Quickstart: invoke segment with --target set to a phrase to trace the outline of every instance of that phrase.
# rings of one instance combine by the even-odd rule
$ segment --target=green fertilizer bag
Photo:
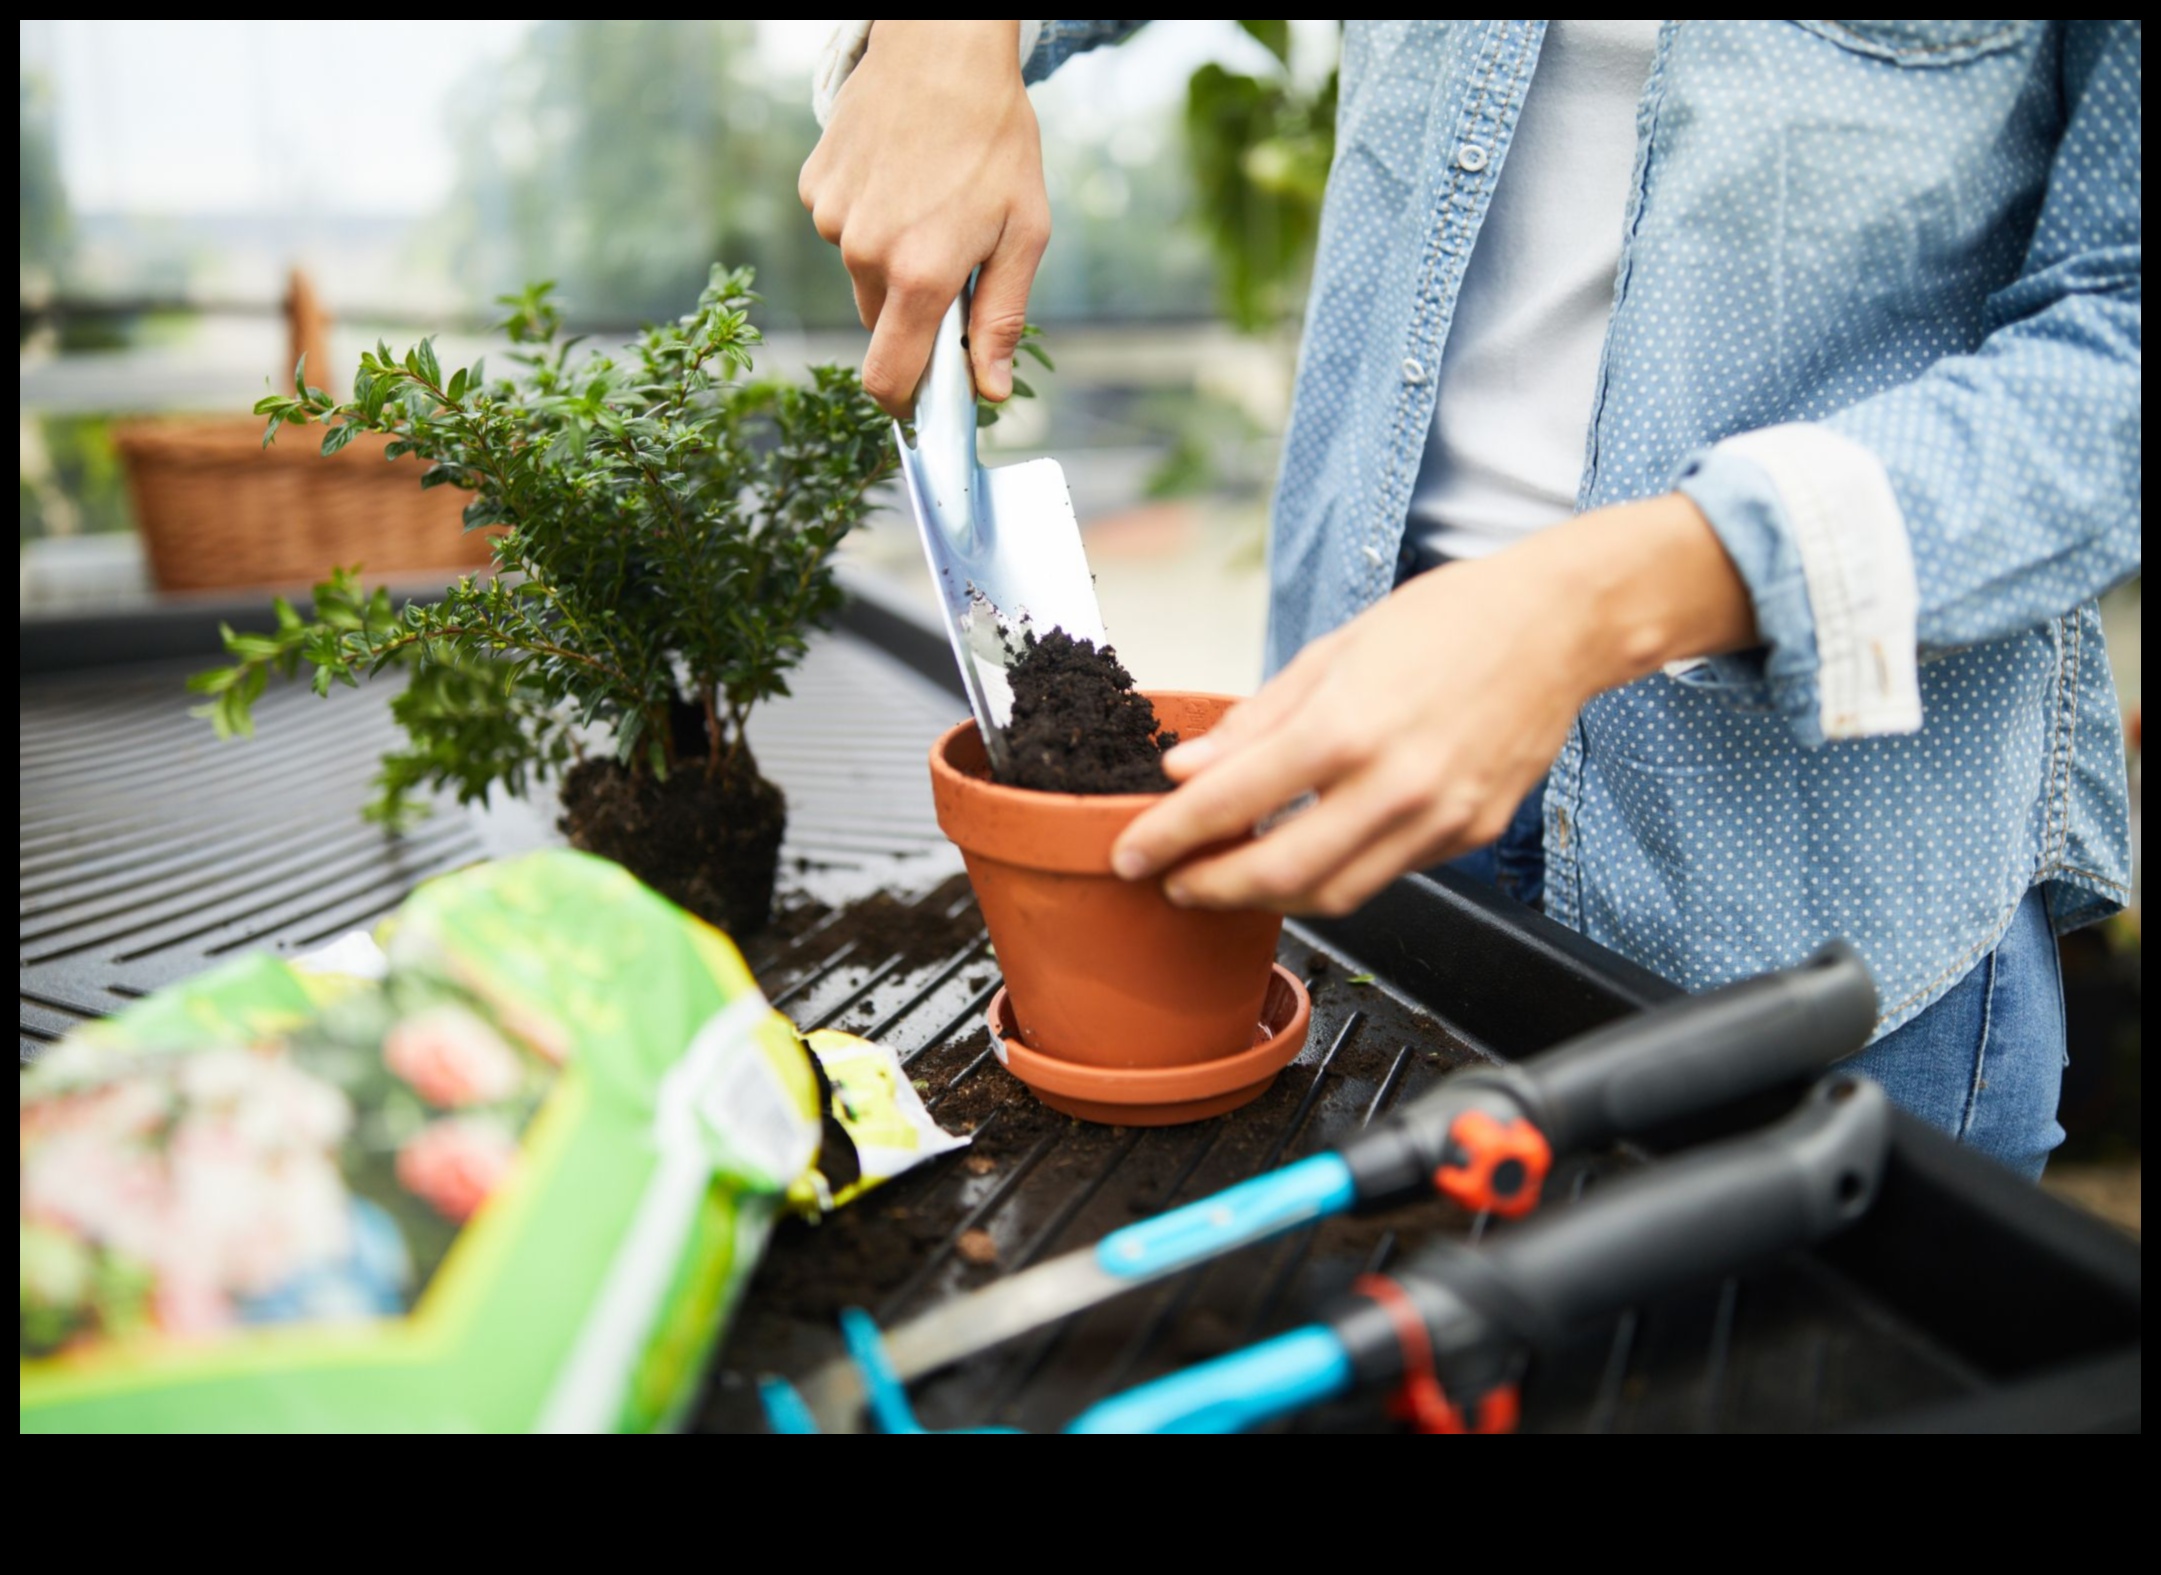
[[[312,963],[248,956],[79,1031],[20,1076],[21,1424],[23,1430],[650,1430],[680,1419],[780,1210],[822,1210],[956,1142],[936,1129],[886,1051],[840,1035],[820,1035],[814,1052],[765,1001],[732,943],[604,861],[551,851],[430,882],[370,941],[355,936]]]

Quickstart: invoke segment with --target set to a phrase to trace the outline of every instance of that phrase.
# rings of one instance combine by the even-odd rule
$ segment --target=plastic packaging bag
[[[683,1413],[779,1209],[825,1207],[959,1141],[937,1131],[888,1051],[836,1034],[819,1047],[830,1074],[760,993],[732,942],[599,859],[555,851],[467,870],[421,887],[380,934],[382,954],[349,940],[306,966],[251,955],[79,1031],[22,1075],[20,1119],[22,1429],[644,1430]],[[848,1176],[830,1181],[817,1169],[827,1119],[843,1134]]]

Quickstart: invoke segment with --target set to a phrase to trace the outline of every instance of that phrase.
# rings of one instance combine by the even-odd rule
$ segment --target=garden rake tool
[[[1854,1074],[1832,1074],[1781,1122],[1728,1141],[1707,1145],[1596,1187],[1585,1198],[1471,1248],[1447,1241],[1428,1245],[1394,1273],[1364,1276],[1310,1324],[1114,1396],[1083,1413],[1068,1429],[1077,1432],[1233,1432],[1363,1388],[1394,1385],[1396,1414],[1425,1432],[1512,1432],[1518,1415],[1517,1381],[1529,1358],[1598,1320],[1829,1237],[1866,1214],[1880,1183],[1889,1144],[1890,1106],[1880,1086]]]
[[[1106,636],[1064,471],[1049,457],[993,469],[982,466],[977,453],[977,403],[965,337],[971,290],[965,288],[942,318],[917,395],[912,434],[902,423],[894,424],[903,477],[950,640],[975,719],[994,766],[1002,765],[1012,697],[1006,674],[1027,627],[1046,634],[1055,627],[1101,646]]]
[[[885,1334],[879,1351],[900,1385],[1217,1256],[1341,1213],[1377,1211],[1434,1192],[1471,1209],[1516,1217],[1534,1208],[1554,1155],[1596,1150],[1812,1077],[1864,1044],[1878,1008],[1872,978],[1852,947],[1835,942],[1804,964],[1668,1003],[1585,1034],[1521,1064],[1480,1066],[1457,1074],[1343,1144],[1113,1233],[1098,1242],[947,1303]],[[865,1368],[846,1355],[815,1371],[798,1392],[776,1382],[768,1390],[775,1418],[831,1431],[859,1431],[866,1399]]]

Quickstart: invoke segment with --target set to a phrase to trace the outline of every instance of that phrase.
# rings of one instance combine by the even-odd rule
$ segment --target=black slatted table
[[[941,641],[876,603],[853,605],[846,632],[817,642],[788,699],[755,721],[752,746],[792,803],[783,884],[837,908],[745,946],[770,995],[803,1025],[836,1024],[891,1043],[941,1121],[974,1140],[818,1226],[783,1226],[752,1286],[697,1417],[709,1429],[758,1426],[751,1379],[767,1369],[799,1374],[835,1349],[834,1313],[856,1300],[887,1321],[1341,1138],[1473,1059],[1524,1054],[1667,993],[1662,983],[1510,903],[1445,884],[1406,880],[1349,922],[1286,934],[1282,955],[1315,988],[1308,1047],[1263,1100],[1230,1116],[1184,1128],[1122,1130],[1069,1121],[1037,1105],[991,1057],[981,1012],[999,981],[958,865],[932,818],[924,758],[931,738],[959,714]],[[395,735],[383,686],[319,701],[295,687],[265,697],[255,740],[222,745],[187,710],[179,680],[200,661],[166,661],[28,676],[21,683],[21,1054],[26,1062],[71,1025],[250,946],[298,952],[383,916],[425,876],[551,839],[547,813],[507,804],[478,815],[449,809],[402,837],[359,821],[376,755]],[[1906,1123],[1881,1216],[1841,1246],[1626,1315],[1538,1367],[1526,1389],[1525,1426],[1555,1431],[1723,1431],[1883,1425],[2136,1425],[2138,1248]],[[1104,1393],[1287,1326],[1323,1298],[1439,1231],[1477,1238],[1489,1224],[1430,1204],[1375,1220],[1335,1221],[1148,1290],[923,1385],[918,1396],[933,1425],[996,1421],[1049,1429]],[[877,889],[920,906],[926,932],[956,937],[934,957],[877,951],[843,938],[847,904]],[[1562,1170],[1548,1194],[1561,1208],[1631,1156],[1607,1154]],[[1299,1424],[1332,1430],[1388,1426],[1376,1402],[1360,1400]]]

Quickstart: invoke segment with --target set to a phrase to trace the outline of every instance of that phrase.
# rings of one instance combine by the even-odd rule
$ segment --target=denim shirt
[[[1683,489],[1703,510],[1752,592],[1762,648],[1671,670],[1599,696],[1584,708],[1556,762],[1545,801],[1548,912],[1694,991],[1798,960],[1828,936],[1849,936],[1876,972],[1884,1033],[1925,1010],[1997,943],[2026,891],[2041,883],[2059,930],[2104,916],[2127,898],[2131,862],[2121,722],[2093,598],[2139,569],[2141,525],[2141,26],[2135,22],[1668,21],[1641,100],[1625,239],[1577,502],[1583,510]],[[1377,21],[1345,25],[1337,139],[1273,524],[1270,668],[1390,592],[1458,292],[1544,37],[1539,21]],[[1026,67],[1032,80],[1137,22],[1046,22]]]

